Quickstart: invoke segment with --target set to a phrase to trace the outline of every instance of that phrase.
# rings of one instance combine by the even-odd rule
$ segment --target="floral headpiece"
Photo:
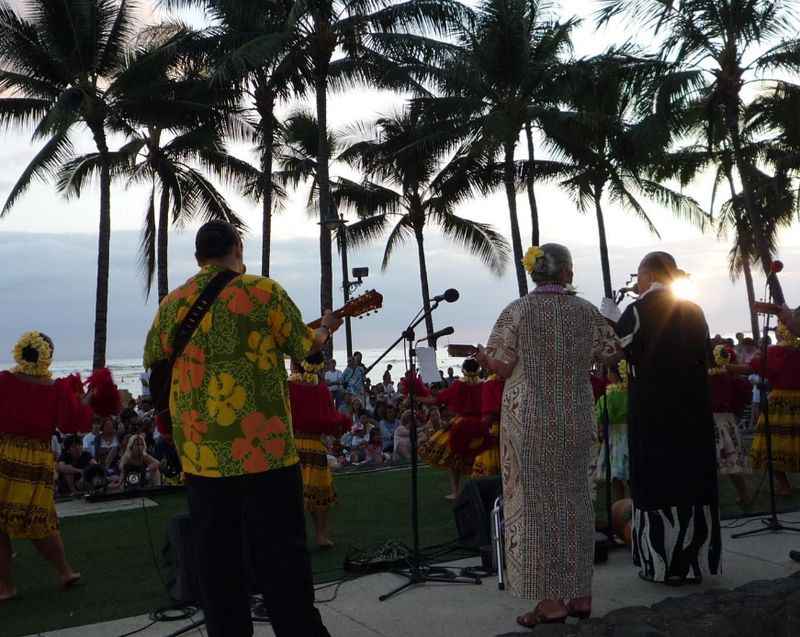
[[[324,361],[319,363],[312,363],[307,360],[300,362],[305,374],[302,375],[303,382],[310,384],[318,384],[319,380],[319,372],[323,369],[325,365]]]
[[[522,261],[522,263],[525,269],[529,274],[533,274],[537,261],[545,256],[544,251],[538,246],[531,246],[527,251]]]
[[[800,338],[794,335],[783,322],[779,322],[775,330],[779,346],[793,348],[800,348]]]
[[[49,369],[52,362],[53,350],[50,344],[39,331],[31,331],[23,335],[14,347],[13,354],[14,359],[17,364],[13,372],[41,378],[50,378],[51,374]],[[26,360],[31,358],[36,360]]]
[[[714,363],[714,367],[709,370],[710,375],[727,373],[727,366],[736,362],[736,357],[735,352],[727,345],[718,345],[713,349]]]

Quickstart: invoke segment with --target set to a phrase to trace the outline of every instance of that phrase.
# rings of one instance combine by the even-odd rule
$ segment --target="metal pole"
[[[343,296],[345,305],[350,299],[350,288],[347,245],[346,230],[346,225],[343,218],[341,220],[338,235],[339,235],[340,243],[342,270],[342,276]],[[346,348],[348,360],[352,357],[353,353],[352,334],[351,319],[348,315],[345,319]]]

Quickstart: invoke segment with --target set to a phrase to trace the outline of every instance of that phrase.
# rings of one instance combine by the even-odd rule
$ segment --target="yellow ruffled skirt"
[[[304,500],[305,510],[310,513],[328,511],[337,501],[337,496],[333,484],[333,476],[328,464],[327,451],[319,435],[305,436],[297,434],[296,439],[296,445],[300,460],[301,470],[304,489]]]
[[[499,423],[495,423],[491,427],[490,431],[495,440],[491,447],[482,452],[476,457],[472,467],[472,478],[480,478],[500,475],[500,459],[498,435],[499,429]]]
[[[19,436],[0,434],[0,530],[13,539],[45,539],[58,530],[58,522],[54,500],[54,479],[55,462],[49,441],[42,441]]]
[[[440,469],[446,469],[450,468],[454,461],[454,457],[450,449],[449,440],[450,435],[448,430],[438,430],[432,434],[424,444],[419,447],[419,457],[430,466]]]
[[[780,390],[776,389],[769,394],[769,418],[772,446],[772,456],[775,470],[789,473],[800,472],[800,390]],[[751,451],[752,465],[754,470],[763,470],[767,465],[767,450],[764,419],[763,413],[759,420]]]

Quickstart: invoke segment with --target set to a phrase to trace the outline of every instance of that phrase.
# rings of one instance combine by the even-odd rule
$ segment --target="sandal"
[[[574,604],[575,600],[570,600],[567,605],[567,610],[570,617],[576,618],[580,620],[587,619],[591,616],[591,600],[589,597],[589,604],[588,608],[579,608]]]
[[[559,605],[564,609],[564,614],[556,616],[548,616],[543,612],[541,607],[546,602],[540,602],[533,611],[519,616],[516,620],[519,625],[526,628],[532,629],[539,625],[546,624],[558,624],[565,623],[569,614],[563,603],[559,601]]]

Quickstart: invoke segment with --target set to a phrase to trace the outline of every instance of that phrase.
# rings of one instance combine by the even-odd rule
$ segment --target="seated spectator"
[[[97,463],[104,467],[109,475],[118,474],[119,470],[118,461],[119,463],[120,447],[119,440],[116,434],[116,424],[113,418],[109,417],[104,417],[101,422],[101,429],[99,434],[95,436],[92,452],[92,456]]]
[[[411,450],[410,431],[413,424],[413,419],[410,411],[406,411],[403,415],[400,423],[395,430],[394,435],[393,453],[392,458],[393,462],[406,461],[411,461]]]
[[[394,407],[387,407],[383,418],[378,421],[378,426],[382,440],[383,447],[383,451],[390,453],[394,450],[394,434],[399,424],[396,411]]]
[[[94,417],[92,424],[92,428],[91,432],[84,436],[82,442],[83,448],[94,458],[94,446],[96,437],[99,435],[101,427],[102,419],[98,417]]]
[[[368,442],[365,449],[365,464],[374,465],[383,465],[386,459],[384,455],[382,438],[378,428],[374,428],[369,432]]]
[[[353,424],[350,431],[344,434],[341,439],[342,446],[351,464],[359,463],[364,461],[366,456],[366,446],[368,441],[366,435],[365,428],[362,423],[358,422]]]
[[[136,434],[129,438],[126,450],[120,462],[121,476],[121,482],[125,488],[155,487],[161,485],[160,462],[146,453],[146,443],[144,435]]]
[[[58,461],[57,468],[59,479],[59,492],[72,495],[87,489],[87,485],[84,483],[83,476],[85,470],[92,465],[97,464],[89,452],[84,450],[80,438],[76,436],[68,436],[64,439],[62,452]]]

